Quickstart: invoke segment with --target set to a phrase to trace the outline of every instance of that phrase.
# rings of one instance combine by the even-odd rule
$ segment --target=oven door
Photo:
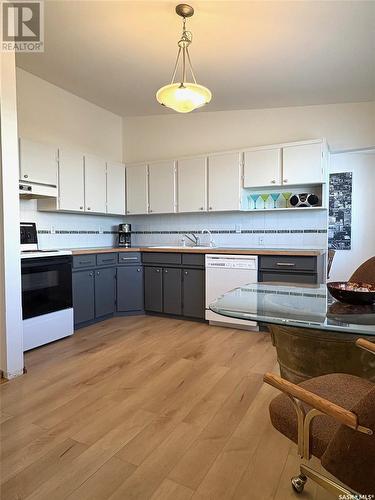
[[[61,256],[57,257],[40,257],[21,260],[22,278],[22,295],[23,319],[27,319],[72,307],[72,260],[71,256]]]

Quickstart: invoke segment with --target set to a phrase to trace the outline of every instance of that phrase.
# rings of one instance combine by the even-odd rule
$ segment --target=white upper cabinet
[[[20,180],[30,182],[55,186],[57,185],[58,171],[58,148],[51,145],[41,143],[21,138],[20,141]]]
[[[306,144],[283,147],[283,170],[282,181],[284,185],[318,184],[325,182],[325,171],[323,157],[324,155],[323,142]]]
[[[59,197],[58,208],[59,210],[80,211],[84,211],[84,162],[83,155],[78,152],[69,151],[64,149],[59,149]]]
[[[197,212],[207,210],[207,162],[205,157],[195,158],[178,160],[177,166],[178,180],[177,184],[178,188],[177,192],[178,210],[180,212]]]
[[[148,167],[145,163],[144,165],[130,166],[126,166],[126,194],[127,214],[144,214],[148,213]]]
[[[208,203],[210,211],[219,211],[240,210],[240,204],[241,158],[240,153],[227,153],[209,156],[208,161]]]
[[[249,151],[245,151],[244,156],[244,188],[261,187],[272,186],[281,184],[281,148],[277,148],[273,149],[262,149]]]
[[[103,159],[89,155],[85,155],[84,159],[85,171],[85,209],[87,212],[106,213],[106,163]]]
[[[123,164],[107,162],[107,214],[113,214],[124,215],[126,212],[126,205],[125,182],[125,167]]]
[[[149,213],[171,213],[175,212],[175,161],[164,161],[162,162],[154,163],[149,165]]]

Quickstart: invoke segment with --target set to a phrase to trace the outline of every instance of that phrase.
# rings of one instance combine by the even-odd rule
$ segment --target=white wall
[[[19,233],[17,229],[19,225],[18,174],[19,160],[18,156],[17,117],[15,61],[15,53],[5,52],[0,52],[0,122],[1,126],[0,183],[0,368],[7,379],[23,374],[23,345],[22,322],[21,287],[21,274],[19,254]]]
[[[121,161],[122,153],[122,121],[120,117],[66,91],[39,78],[17,67],[18,129],[19,127],[19,136],[81,150],[101,156],[109,160]]]
[[[122,119],[118,116],[41,79],[17,67],[17,91],[19,136],[98,155],[107,160],[122,161]],[[112,246],[116,237],[110,232],[116,230],[116,226],[124,220],[121,216],[115,217],[37,212],[36,200],[22,200],[20,204],[22,222],[37,222],[37,229],[42,232],[38,235],[40,247],[45,248]]]
[[[323,105],[266,109],[214,112],[202,112],[187,114],[167,113],[146,117],[132,117],[123,119],[123,159],[128,162],[166,158],[239,148],[243,147],[326,137],[332,150],[341,150],[367,147],[375,144],[375,102]]]
[[[337,251],[334,260],[331,272],[330,280],[334,281],[347,280],[359,265],[369,258],[375,255],[375,224],[374,220],[375,212],[375,152],[371,153],[351,153],[332,155],[330,172],[353,172],[352,211],[352,246],[350,251]]]

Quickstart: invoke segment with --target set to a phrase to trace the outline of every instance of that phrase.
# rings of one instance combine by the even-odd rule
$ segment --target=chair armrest
[[[270,385],[291,396],[292,396],[327,415],[331,416],[341,423],[354,429],[358,429],[358,419],[356,414],[311,392],[276,375],[271,373],[265,373],[263,380]]]
[[[359,347],[374,354],[375,354],[375,343],[374,343],[362,338],[358,338],[355,343]]]

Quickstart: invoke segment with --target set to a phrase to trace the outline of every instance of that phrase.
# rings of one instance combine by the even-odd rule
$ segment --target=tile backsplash
[[[234,212],[185,214],[147,215],[120,217],[112,217],[96,215],[72,214],[45,212],[37,212],[36,200],[21,200],[21,221],[37,223],[40,249],[112,246],[117,244],[117,225],[125,221],[132,224],[132,245],[172,245],[181,244],[184,234],[190,232],[201,233],[204,228],[212,231],[214,240],[218,246],[249,247],[327,248],[327,211],[314,210],[263,212]],[[200,235],[201,245],[209,244],[209,235]]]
[[[45,212],[37,211],[37,204],[36,200],[20,200],[20,211],[21,221],[26,222],[34,222],[37,224],[39,247],[43,249],[95,247],[112,246],[117,244],[117,232],[118,226],[123,220],[122,216],[114,217],[95,215]]]
[[[298,212],[296,208],[295,212],[290,211],[249,213],[248,212],[181,214],[138,216],[132,216],[126,217],[126,221],[132,224],[132,245],[181,244],[184,234],[190,232],[201,233],[204,228],[212,232],[215,243],[219,246],[270,247],[317,248],[327,248],[327,212],[322,210],[302,211]],[[209,235],[205,234],[200,236],[201,244],[209,244]]]

